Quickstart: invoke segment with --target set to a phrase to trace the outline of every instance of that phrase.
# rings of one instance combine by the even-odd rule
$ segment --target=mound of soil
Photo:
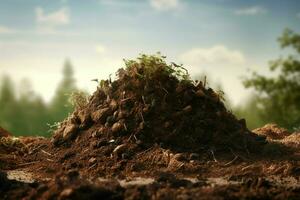
[[[75,145],[73,141],[77,140],[77,144],[87,140],[97,146],[103,146],[109,144],[109,141],[116,140],[119,145],[127,143],[134,144],[142,144],[145,146],[152,146],[156,143],[166,148],[181,152],[198,152],[204,149],[233,149],[247,151],[256,150],[259,138],[248,130],[246,126],[245,120],[237,120],[233,114],[227,111],[222,101],[221,95],[211,89],[206,87],[206,83],[200,82],[196,83],[185,77],[176,75],[180,69],[178,65],[168,65],[162,60],[152,57],[147,57],[138,61],[129,63],[126,69],[120,69],[117,74],[117,79],[112,82],[109,80],[103,81],[97,91],[92,95],[87,104],[78,109],[66,120],[62,123],[60,128],[55,132],[53,143],[57,146],[66,145]]]
[[[210,152],[215,160],[214,152],[236,152],[258,152],[266,139],[258,136],[247,129],[245,120],[239,120],[225,108],[221,95],[206,86],[205,82],[195,82],[190,79],[184,68],[175,64],[167,65],[161,58],[144,56],[137,61],[126,61],[127,66],[118,70],[116,80],[102,80],[97,90],[86,103],[78,103],[77,109],[63,122],[53,135],[53,147],[56,155],[60,155],[60,162],[65,163],[66,168],[77,167],[100,173],[104,176],[117,174],[126,171],[137,171],[141,168],[151,171],[150,165],[161,162],[169,168],[180,168],[181,164],[171,158],[177,153],[181,153],[178,160],[192,160],[189,158],[197,157],[204,152]],[[156,149],[164,153],[155,155]]]

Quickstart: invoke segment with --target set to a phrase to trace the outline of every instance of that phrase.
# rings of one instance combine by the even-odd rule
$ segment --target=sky
[[[242,84],[242,78],[250,76],[252,71],[268,74],[268,61],[277,58],[284,53],[278,46],[277,39],[286,27],[300,33],[300,0],[166,0],[0,0],[0,78],[5,74],[11,76],[18,86],[22,85],[24,79],[30,79],[33,89],[43,96],[47,101],[53,96],[57,84],[61,79],[63,62],[68,58],[73,65],[78,86],[91,92],[98,86],[90,80],[96,78],[103,79],[115,73],[117,69],[123,66],[122,59],[135,59],[140,53],[153,54],[159,51],[166,56],[168,61],[183,64],[189,71],[194,78],[205,72],[212,83],[223,84],[223,90],[233,104],[243,103],[252,92],[245,89]]]

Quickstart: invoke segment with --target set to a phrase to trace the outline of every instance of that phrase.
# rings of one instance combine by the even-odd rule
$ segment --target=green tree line
[[[73,68],[70,61],[68,60],[64,62],[63,71],[63,78],[57,87],[54,95],[50,102],[46,103],[41,97],[33,91],[28,80],[22,81],[21,88],[18,88],[20,92],[17,95],[14,83],[9,76],[3,76],[1,81],[0,94],[0,126],[8,130],[17,136],[22,135],[22,136],[29,135],[36,135],[49,136],[50,134],[51,126],[67,117],[73,110],[73,106],[69,100],[70,94],[79,90],[76,85],[76,81],[74,75]]]

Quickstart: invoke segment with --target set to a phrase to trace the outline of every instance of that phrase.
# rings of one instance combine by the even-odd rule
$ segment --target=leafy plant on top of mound
[[[171,64],[167,64],[165,60],[167,58],[166,57],[162,55],[158,52],[158,53],[154,55],[150,55],[142,54],[136,59],[138,60],[128,60],[124,59],[125,65],[126,66],[125,70],[131,74],[133,73],[134,74],[143,79],[150,79],[157,73],[166,74],[164,75],[172,76],[176,77],[178,80],[183,81],[192,82],[192,81],[188,72],[182,65],[178,65],[172,62]],[[140,71],[144,72],[142,73],[138,72]]]

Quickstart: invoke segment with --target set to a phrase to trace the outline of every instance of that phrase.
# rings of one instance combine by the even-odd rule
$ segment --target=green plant
[[[162,73],[167,75],[176,77],[178,80],[183,81],[187,81],[191,82],[192,81],[187,70],[182,65],[178,65],[172,62],[171,64],[167,64],[165,60],[166,58],[167,57],[163,56],[158,52],[158,53],[154,55],[150,55],[142,54],[136,59],[138,60],[125,60],[124,58],[124,61],[126,68],[125,68],[127,72],[132,73],[143,79],[146,78],[151,78],[154,74],[158,73]],[[143,73],[140,73],[139,70],[143,70]]]
[[[56,130],[61,127],[61,123],[63,122],[55,122],[52,124],[47,123],[47,125],[49,128],[47,132],[51,134],[52,133]]]
[[[261,75],[257,73],[253,73],[253,76],[243,81],[246,88],[254,88],[258,97],[257,100],[260,106],[259,110],[261,111],[263,120],[276,123],[283,127],[287,128],[291,130],[298,127],[300,123],[300,62],[299,58],[300,52],[300,34],[299,34],[287,29],[278,40],[281,47],[284,48],[290,47],[291,50],[288,56],[280,58],[271,62],[269,67],[270,71],[275,76],[269,76]]]

